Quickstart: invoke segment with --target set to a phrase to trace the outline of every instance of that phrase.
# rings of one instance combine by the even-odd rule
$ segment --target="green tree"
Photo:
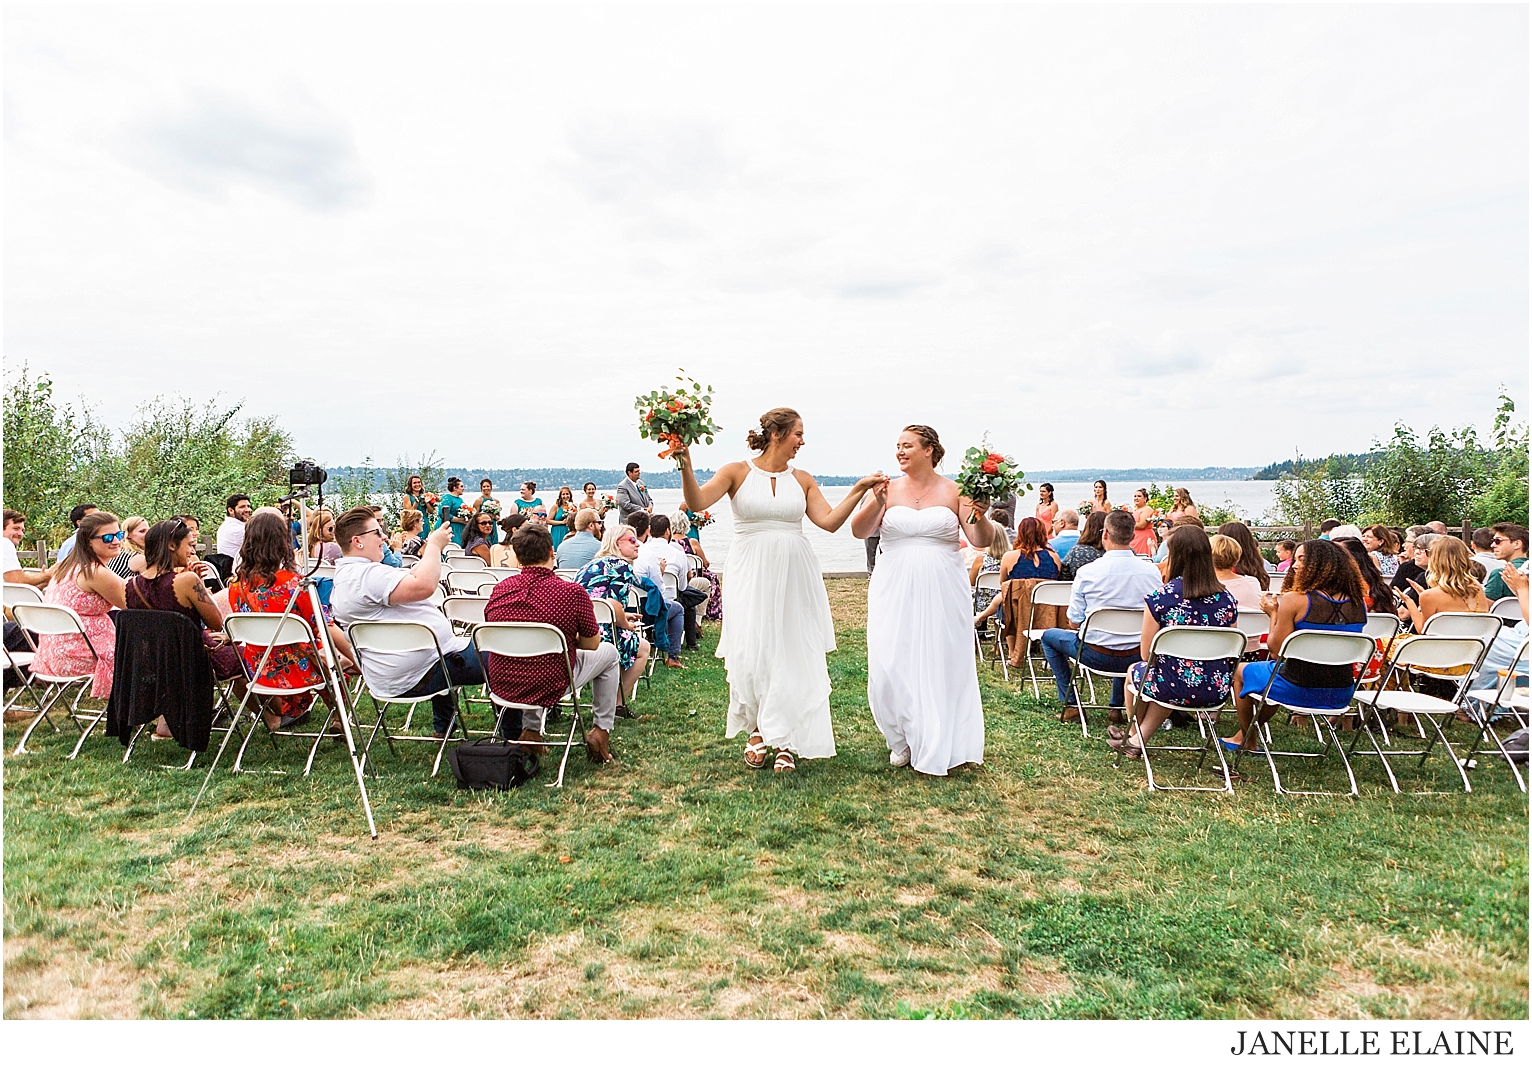
[[[408,490],[409,479],[415,475],[419,475],[427,492],[444,493],[446,472],[444,462],[434,451],[412,460],[408,454],[398,457],[395,466],[381,471],[381,491],[383,498],[379,501],[384,508],[386,525],[391,529],[397,529],[404,496]],[[425,525],[429,525],[432,516],[426,515]]]
[[[1470,426],[1447,432],[1433,425],[1423,445],[1414,430],[1400,423],[1395,425],[1393,437],[1381,446],[1381,454],[1366,468],[1366,503],[1372,515],[1395,525],[1419,524],[1439,520],[1454,526],[1468,513],[1470,502],[1487,488],[1493,479],[1493,460],[1480,445],[1476,431]]]
[[[55,544],[69,533],[68,510],[81,502],[106,503],[99,497],[110,472],[94,465],[109,451],[110,436],[82,403],[80,411],[54,402],[52,379],[44,373],[33,378],[25,364],[4,393],[3,410],[5,506],[26,514],[29,537],[45,538]]]
[[[1300,525],[1306,522],[1317,524],[1330,517],[1352,522],[1364,512],[1365,486],[1363,480],[1350,473],[1345,466],[1323,461],[1305,461],[1300,456],[1292,464],[1297,473],[1285,473],[1277,478],[1273,487],[1275,502],[1268,517],[1278,524]]]
[[[1514,521],[1524,526],[1528,524],[1528,426],[1526,422],[1512,423],[1515,405],[1502,386],[1493,431],[1493,477],[1488,486],[1473,499],[1468,514],[1476,526],[1487,526],[1499,521]]]

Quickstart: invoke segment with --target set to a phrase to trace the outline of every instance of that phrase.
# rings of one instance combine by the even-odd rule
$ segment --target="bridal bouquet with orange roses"
[[[671,458],[676,445],[690,445],[702,439],[711,446],[715,434],[722,430],[711,419],[712,386],[703,386],[689,377],[678,375],[677,379],[683,386],[673,391],[662,389],[637,397],[635,407],[640,413],[640,437],[659,441],[667,446],[658,455],[659,459]]]
[[[1023,481],[1024,473],[1017,465],[1013,457],[990,450],[987,433],[980,446],[967,449],[957,481],[960,493],[976,503],[986,504],[992,501],[1005,499],[1013,493],[1018,493],[1024,488],[1029,491],[1032,486]]]

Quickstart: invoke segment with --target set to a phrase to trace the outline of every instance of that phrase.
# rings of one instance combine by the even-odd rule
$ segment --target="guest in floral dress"
[[[613,523],[607,528],[599,554],[576,575],[576,582],[584,587],[593,599],[603,599],[613,602],[616,626],[601,624],[602,639],[617,646],[622,674],[622,703],[626,704],[644,670],[650,651],[650,643],[642,638],[626,610],[629,590],[642,590],[630,563],[638,556],[639,545],[633,528],[623,523]]]
[[[248,520],[238,568],[228,591],[231,612],[283,614],[300,579],[282,517],[263,508]],[[310,644],[278,645],[257,680],[264,685],[296,689],[324,681],[317,662],[318,651]],[[307,623],[322,645],[327,637],[333,640],[344,668],[353,658],[348,640],[326,619],[315,619],[309,596],[300,595],[291,613]],[[314,693],[299,693],[292,696],[269,696],[265,698],[277,711],[263,710],[263,719],[270,730],[289,726],[309,711]],[[243,645],[239,648],[249,674],[253,676],[266,650],[265,646]],[[333,705],[329,691],[323,692],[325,702]]]
[[[73,609],[81,620],[86,638],[75,635],[40,635],[37,641],[37,654],[31,667],[32,673],[59,676],[92,675],[91,697],[109,699],[112,685],[115,648],[115,625],[108,610],[125,607],[125,582],[110,569],[110,563],[121,553],[124,535],[114,514],[99,510],[84,517],[77,529],[71,553],[55,566],[53,578],[43,594],[44,603]]]
[[[1238,604],[1217,577],[1209,535],[1200,526],[1177,526],[1169,535],[1168,582],[1147,597],[1140,649],[1146,661],[1155,634],[1167,626],[1236,627]],[[1136,662],[1130,669],[1128,688],[1134,695],[1135,729],[1125,737],[1120,728],[1108,726],[1109,744],[1135,757],[1139,754],[1140,736],[1152,736],[1172,710],[1164,703],[1187,707],[1211,707],[1220,705],[1228,696],[1233,680],[1234,659],[1209,662],[1159,655],[1151,662]]]

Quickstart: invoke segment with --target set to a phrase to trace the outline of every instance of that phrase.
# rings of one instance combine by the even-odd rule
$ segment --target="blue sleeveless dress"
[[[1354,676],[1349,666],[1321,666],[1296,662],[1285,665],[1272,682],[1269,699],[1286,705],[1341,710],[1348,706],[1355,689]],[[1335,632],[1363,633],[1366,611],[1345,599],[1336,600],[1317,592],[1309,592],[1306,616],[1295,624],[1295,631],[1312,630]],[[1246,663],[1243,668],[1240,696],[1260,695],[1278,664],[1274,661]],[[1362,619],[1352,622],[1347,618],[1362,613]]]

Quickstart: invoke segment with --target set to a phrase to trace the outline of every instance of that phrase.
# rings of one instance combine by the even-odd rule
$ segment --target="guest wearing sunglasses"
[[[52,579],[44,593],[44,603],[70,608],[80,617],[85,635],[40,636],[32,669],[35,674],[66,676],[90,673],[92,677],[91,697],[104,700],[110,696],[113,673],[115,645],[115,625],[108,611],[126,607],[123,580],[110,570],[110,564],[120,553],[125,536],[114,513],[97,510],[83,517],[77,527],[72,551],[54,566]]]
[[[1526,527],[1510,522],[1501,522],[1492,526],[1493,535],[1490,548],[1503,566],[1490,574],[1484,586],[1485,594],[1491,601],[1509,596],[1514,594],[1501,571],[1507,564],[1519,570],[1524,568],[1528,558],[1528,531]]]
[[[442,553],[452,534],[450,523],[442,524],[427,537],[419,563],[409,570],[383,566],[384,532],[370,507],[353,507],[335,520],[336,540],[343,552],[336,569],[330,605],[334,620],[348,626],[357,621],[407,621],[423,624],[433,632],[454,686],[483,685],[486,676],[471,640],[455,633],[443,613],[429,601],[439,587]],[[435,650],[403,652],[357,651],[357,660],[371,689],[388,697],[431,694],[434,738],[445,739],[453,719],[455,708]]]

